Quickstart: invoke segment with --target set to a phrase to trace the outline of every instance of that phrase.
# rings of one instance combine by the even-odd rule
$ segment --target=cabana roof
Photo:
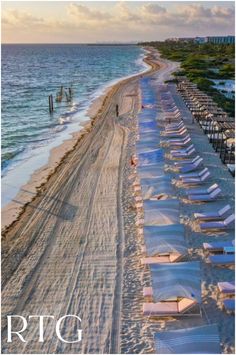
[[[166,176],[164,172],[164,165],[163,161],[160,162],[152,165],[148,165],[138,166],[137,168],[138,174],[140,179],[145,178],[160,178]]]
[[[164,200],[159,200],[155,201],[151,200],[145,200],[143,204],[144,206],[144,225],[167,225],[179,223],[179,201],[176,199],[168,199]]]
[[[220,341],[217,324],[212,324],[210,325],[205,325],[192,328],[186,328],[182,329],[165,331],[154,334],[154,341],[157,354],[221,354]]]
[[[146,252],[148,256],[152,256],[164,253],[175,253],[183,255],[187,254],[187,248],[186,243],[184,237],[184,232],[179,229],[180,225],[176,225],[166,226],[165,227],[163,232],[163,227],[157,226],[148,226],[144,227],[144,237],[146,248]]]
[[[155,196],[163,194],[164,195],[173,195],[174,191],[173,189],[173,185],[171,184],[170,180],[165,179],[164,181],[159,181],[156,183],[151,182],[153,181],[149,181],[149,183],[143,183],[143,178],[140,183],[141,183],[142,190],[142,194],[143,200],[149,199]],[[152,180],[154,179],[149,179]]]
[[[163,161],[163,149],[159,148],[157,149],[153,149],[149,151],[140,153],[138,153],[138,165],[141,166],[146,165],[150,165]]]
[[[164,301],[171,298],[187,298],[195,301],[201,304],[201,288],[200,267],[200,263],[195,261],[196,262],[181,262],[175,263],[155,264],[151,264],[150,267],[152,280],[153,296],[154,302]]]

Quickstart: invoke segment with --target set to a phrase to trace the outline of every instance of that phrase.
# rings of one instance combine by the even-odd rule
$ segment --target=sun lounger
[[[225,299],[223,302],[224,307],[226,311],[233,312],[235,312],[235,299]]]
[[[220,339],[218,331],[218,328],[216,324],[211,324],[209,325],[205,325],[199,326],[192,328],[187,328],[174,330],[160,331],[154,334],[155,354],[221,354],[220,343]]]
[[[163,142],[166,142],[171,145],[171,144],[180,143],[184,143],[187,139],[191,138],[190,137],[188,133],[186,136],[182,138],[170,139],[169,139]]]
[[[221,189],[219,188],[217,188],[209,194],[190,195],[188,195],[188,199],[191,201],[199,201],[206,202],[215,200],[220,193],[221,193]],[[207,222],[210,223],[222,223],[220,222]]]
[[[196,152],[195,148],[193,148],[188,151],[189,152],[183,153],[179,153],[175,154],[171,153],[171,156],[174,158],[182,159],[183,158],[189,157],[194,153]]]
[[[208,170],[208,168],[205,168],[203,169],[199,172],[192,173],[180,174],[179,177],[180,179],[187,178],[191,178],[200,177],[204,175]]]
[[[207,180],[210,175],[210,172],[208,171],[206,172],[202,175],[203,176],[197,177],[183,178],[182,181],[183,184],[194,185],[198,184],[202,184],[203,182]]]
[[[194,213],[194,217],[195,219],[204,220],[214,220],[223,219],[223,216],[232,209],[230,205],[226,205],[218,211],[209,212],[203,213]]]
[[[196,301],[185,298],[184,298],[179,301],[169,301],[153,303],[144,303],[143,306],[143,314],[146,316],[153,317],[157,316],[162,317],[167,316],[182,316],[188,311],[198,304],[197,303]]]
[[[188,189],[186,192],[187,195],[195,195],[202,194],[206,195],[204,194],[209,194],[217,188],[218,188],[218,184],[214,183],[216,184],[214,184],[207,188],[203,189],[204,188]]]
[[[203,249],[213,253],[216,252],[221,252],[223,253],[225,247],[233,247],[234,245],[234,240],[230,241],[219,241],[208,243],[203,243]]]
[[[180,149],[172,150],[169,152],[172,154],[187,153],[189,151],[193,148],[194,148],[194,146],[192,143],[190,146],[184,149]]]
[[[200,228],[203,229],[226,229],[231,227],[234,226],[235,217],[234,214],[232,214],[225,219],[226,220],[220,221],[208,222],[202,223],[200,224]]]
[[[183,147],[190,143],[191,142],[191,138],[190,137],[188,138],[181,142],[182,141],[176,142],[169,142],[169,146],[173,147],[171,148],[176,147]]]
[[[186,128],[182,128],[182,129],[176,131],[172,130],[174,131],[163,131],[161,132],[163,136],[168,137],[179,137],[186,133],[187,133],[187,129]]]
[[[202,164],[203,160],[204,159],[200,158],[198,160],[191,164],[188,164],[183,167],[180,168],[180,171],[184,173],[193,171],[198,169],[198,167]]]
[[[212,255],[208,257],[207,262],[212,263],[210,264],[226,266],[234,265],[235,263],[235,254],[220,254],[218,255]]]
[[[197,156],[191,159],[191,158],[189,159],[185,159],[180,161],[174,162],[174,164],[176,167],[180,167],[184,166],[188,164],[192,164],[197,161],[200,157],[198,154]]]
[[[166,132],[173,130],[178,130],[184,127],[185,127],[183,122],[182,120],[178,123],[168,124],[165,129]]]
[[[229,281],[231,282],[218,282],[217,285],[219,290],[221,294],[226,295],[235,295],[235,282],[233,281]]]

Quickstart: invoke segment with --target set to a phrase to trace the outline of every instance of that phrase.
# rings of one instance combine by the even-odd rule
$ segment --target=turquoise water
[[[16,174],[21,182],[17,184],[28,182],[23,175],[32,174],[32,165],[37,168],[46,163],[44,159],[40,158],[40,154],[47,152],[54,146],[69,138],[68,134],[81,128],[80,123],[86,120],[86,110],[91,103],[109,84],[118,79],[143,71],[144,67],[142,60],[144,53],[142,49],[134,45],[127,46],[69,45],[53,45],[2,45],[2,176],[6,179],[2,182],[8,181],[7,177]],[[61,85],[67,90],[71,86],[73,94],[71,102],[67,102],[65,96],[61,102],[55,102],[55,97]],[[50,115],[48,107],[48,97],[51,93],[54,97],[54,112]],[[22,168],[27,161],[34,162],[26,168]],[[6,185],[4,190],[8,193]]]

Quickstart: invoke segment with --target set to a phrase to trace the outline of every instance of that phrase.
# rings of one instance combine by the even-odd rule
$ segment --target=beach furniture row
[[[226,164],[232,174],[235,175],[235,121],[234,117],[230,117],[220,108],[217,105],[210,97],[199,90],[196,85],[192,83],[185,77],[180,77],[178,80],[177,88],[184,100],[186,105],[192,113],[194,120],[198,122],[203,131],[208,136],[209,141],[217,153],[219,150],[220,157],[223,163]]]
[[[203,166],[203,160],[199,155],[193,156],[196,151],[182,119],[181,115],[172,98],[170,93],[164,86],[160,104],[164,113],[165,127],[163,131],[158,130],[157,121],[153,120],[148,120],[147,115],[139,125],[136,161],[138,176],[133,183],[135,200],[137,209],[143,210],[143,216],[137,219],[137,226],[143,235],[145,243],[142,248],[142,252],[146,256],[141,259],[141,265],[150,267],[152,286],[143,288],[143,296],[145,300],[143,307],[143,314],[148,317],[191,316],[201,314],[201,289],[200,262],[190,261],[181,261],[187,254],[187,247],[184,235],[184,228],[180,221],[178,199],[173,198],[173,187],[170,176],[164,171],[164,149],[168,147],[172,156],[177,161],[173,164],[180,174],[177,178],[187,185],[200,185],[211,175],[206,167],[199,172],[199,168]],[[212,201],[222,192],[216,183],[207,188],[190,189],[185,192],[190,201]],[[175,339],[182,336],[181,332],[188,334],[191,338],[191,332],[202,332],[201,326],[176,331]],[[214,353],[220,353],[218,332],[216,325],[205,325],[210,329],[214,329],[214,341],[216,346]],[[171,336],[171,332],[167,331],[155,334],[156,348],[160,350],[161,337]],[[230,206],[227,207],[218,213],[221,220],[216,222],[224,223],[220,216],[226,216],[230,210]],[[163,353],[174,353],[174,349],[169,348]],[[199,347],[207,348],[204,339]],[[185,347],[183,353],[189,353],[188,347]],[[208,220],[202,223],[211,223],[210,215]],[[196,350],[199,345],[193,340]],[[200,216],[195,216],[198,221]],[[226,225],[231,223],[231,218]],[[162,143],[161,138],[165,139]]]

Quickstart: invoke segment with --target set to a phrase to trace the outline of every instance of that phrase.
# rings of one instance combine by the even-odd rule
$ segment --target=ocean
[[[144,53],[143,49],[134,45],[76,45],[72,44],[61,45],[57,44],[53,45],[35,45],[2,45],[2,206],[8,203],[16,194],[21,186],[27,182],[35,170],[47,163],[51,149],[61,144],[64,140],[69,139],[72,133],[82,129],[81,123],[87,120],[86,113],[92,101],[97,97],[109,86],[122,78],[144,71],[146,67],[142,60]],[[68,97],[70,87],[72,91],[72,99],[67,101],[65,93],[60,103],[55,101],[56,96],[62,86]],[[54,100],[54,110],[52,114],[49,113],[48,98],[52,93]]]

